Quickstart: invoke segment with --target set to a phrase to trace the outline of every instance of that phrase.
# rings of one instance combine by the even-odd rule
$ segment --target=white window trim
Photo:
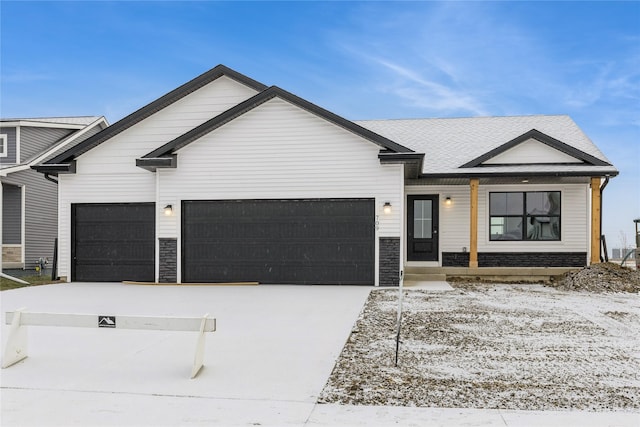
[[[7,134],[0,134],[0,142],[1,140],[0,149],[0,157],[8,157],[8,139]]]

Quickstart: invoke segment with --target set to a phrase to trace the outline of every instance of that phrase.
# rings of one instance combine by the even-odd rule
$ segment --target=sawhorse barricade
[[[210,318],[207,313],[202,318],[126,316],[55,313],[44,313],[28,312],[23,309],[6,313],[6,324],[10,325],[10,329],[2,360],[2,368],[6,368],[28,357],[27,350],[27,326],[47,326],[122,329],[172,331],[188,331],[199,332],[197,340],[191,378],[195,378],[203,365],[205,342],[205,333],[216,331],[216,318]]]

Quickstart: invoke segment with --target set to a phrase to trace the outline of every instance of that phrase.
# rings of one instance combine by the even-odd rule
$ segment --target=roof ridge
[[[445,120],[465,120],[488,119],[504,119],[527,118],[550,117],[567,117],[571,118],[569,114],[533,114],[529,115],[511,115],[503,116],[499,115],[489,116],[480,116],[458,117],[432,117],[416,118],[418,117],[410,118],[399,118],[377,119],[358,119],[352,121],[359,122],[370,122],[375,121],[379,122],[388,121],[412,121]]]

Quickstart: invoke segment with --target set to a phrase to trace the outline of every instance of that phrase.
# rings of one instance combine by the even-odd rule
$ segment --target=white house
[[[618,171],[568,116],[545,116],[365,121],[351,122],[277,87],[269,87],[221,65],[183,85],[59,155],[34,167],[39,172],[59,177],[59,273],[72,281],[232,282],[397,285],[399,272],[409,267],[577,267],[600,261],[600,188]]]

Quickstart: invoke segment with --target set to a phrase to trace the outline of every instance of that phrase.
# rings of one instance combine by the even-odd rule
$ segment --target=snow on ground
[[[640,411],[640,297],[629,293],[602,294],[560,291],[538,285],[467,285],[452,292],[405,291],[403,317],[398,367],[394,367],[395,351],[395,331],[398,290],[377,290],[372,292],[320,398],[320,402],[363,405],[385,405],[522,410]]]
[[[540,411],[434,407],[457,402],[453,398],[429,407],[323,404],[317,401],[372,288],[345,286],[257,286],[247,287],[145,286],[75,283],[17,289],[0,293],[3,321],[4,312],[24,307],[31,311],[89,313],[109,315],[200,316],[208,312],[218,319],[218,330],[207,337],[205,367],[196,380],[189,377],[197,333],[54,327],[29,327],[29,358],[0,372],[0,425],[5,426],[307,426],[536,426],[639,426],[640,414],[637,410],[637,376],[635,383],[618,372],[614,389],[625,383],[636,397],[628,412]],[[413,300],[420,303],[408,311],[407,321],[427,306],[437,310],[432,315],[436,329],[451,330],[453,343],[467,333],[466,325],[446,313],[458,307],[473,307],[483,301],[503,319],[508,309],[532,305],[531,311],[542,310],[556,295],[563,304],[552,305],[556,324],[573,304],[585,308],[578,320],[601,333],[592,339],[603,352],[619,344],[626,333],[633,341],[618,350],[621,358],[634,345],[637,352],[638,300],[629,295],[599,296],[588,304],[579,296],[531,286],[532,293],[492,289],[443,293],[407,292],[407,308]],[[373,378],[380,375],[381,367],[391,375],[391,387],[378,393],[400,399],[397,381],[410,376],[396,374],[390,362],[389,348],[395,317],[395,290],[372,290],[380,305],[375,311],[370,303],[364,313],[391,310],[391,316],[377,314],[378,324],[358,322],[362,336],[375,325],[381,329],[380,339],[372,334],[371,354],[357,354],[352,350],[355,333],[342,354],[349,352]],[[472,355],[467,355],[467,365],[454,365],[464,351],[473,351],[473,346],[452,347],[446,340],[420,342],[417,334],[413,339],[414,351],[408,352],[408,334],[400,363],[415,367],[416,374],[442,369],[438,375],[448,378],[454,392],[456,373],[462,380],[479,374],[468,369]],[[539,326],[528,329],[526,319],[519,319],[519,327],[511,326],[512,334],[527,343],[528,330],[538,331],[545,323],[538,318],[528,323]],[[362,381],[348,386],[374,388]],[[6,338],[7,326],[2,326],[2,344]],[[452,361],[442,352],[449,346]],[[358,375],[363,376],[361,368],[351,365]],[[610,377],[606,372],[600,381],[605,384]],[[432,362],[421,357],[430,351]],[[630,366],[636,370],[639,355]]]

